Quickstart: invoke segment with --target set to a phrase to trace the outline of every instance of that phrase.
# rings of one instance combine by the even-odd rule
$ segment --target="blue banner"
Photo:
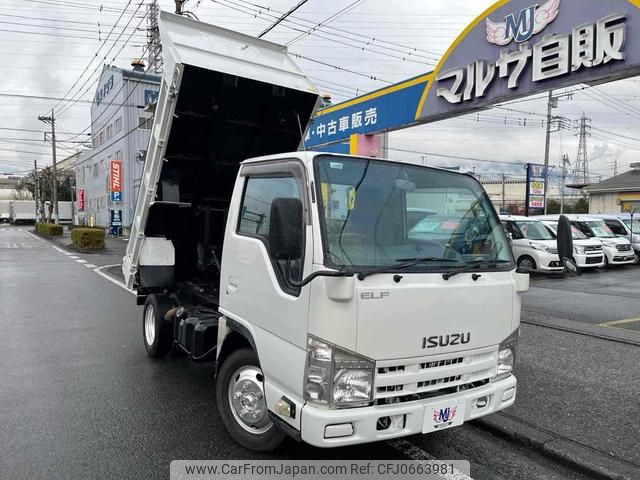
[[[546,189],[548,174],[546,165],[532,164],[527,164],[527,178],[526,201],[526,207],[527,217],[531,210],[544,210],[546,199]]]
[[[121,202],[122,200],[122,192],[111,192],[111,201],[114,202]]]
[[[305,137],[305,144],[307,148],[342,142],[349,139],[351,135],[380,133],[403,128],[416,123],[415,116],[430,76],[424,75],[415,78],[321,110],[311,123]]]

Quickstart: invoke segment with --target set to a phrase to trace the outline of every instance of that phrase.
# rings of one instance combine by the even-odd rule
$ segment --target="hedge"
[[[71,238],[74,247],[80,249],[98,250],[105,248],[105,231],[101,229],[91,228],[74,228],[71,232]]]
[[[63,228],[61,225],[46,223],[36,223],[36,232],[42,235],[49,236],[63,236]]]

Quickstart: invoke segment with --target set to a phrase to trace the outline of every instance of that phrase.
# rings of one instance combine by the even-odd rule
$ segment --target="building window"
[[[120,150],[118,151],[117,151],[115,156],[115,160],[123,160],[123,154],[121,150]]]
[[[106,139],[108,140],[112,138],[113,136],[113,126],[111,125],[109,125],[106,130]]]
[[[76,169],[76,180],[77,184],[80,185],[84,184],[84,167],[81,167]]]
[[[98,177],[99,173],[99,163],[96,162],[93,166],[93,177],[96,178]]]
[[[100,172],[106,172],[105,158],[100,161]]]
[[[122,129],[122,118],[120,117],[116,119],[114,123],[114,131],[115,133],[119,133]]]
[[[104,142],[104,132],[100,132],[99,137],[99,145],[102,145]]]
[[[145,130],[151,130],[152,118],[140,117],[139,118],[139,128]]]

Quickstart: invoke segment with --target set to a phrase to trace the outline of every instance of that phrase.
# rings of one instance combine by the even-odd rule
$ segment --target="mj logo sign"
[[[527,41],[534,35],[540,32],[555,19],[559,15],[560,0],[549,0],[543,6],[533,5],[520,11],[518,14],[511,14],[505,17],[505,22],[499,23],[494,23],[490,19],[486,18],[487,28],[487,40],[491,43],[501,46],[507,45],[515,40],[519,44]]]

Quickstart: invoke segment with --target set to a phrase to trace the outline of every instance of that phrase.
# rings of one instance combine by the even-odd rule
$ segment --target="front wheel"
[[[252,450],[265,452],[273,450],[279,446],[285,438],[285,434],[270,420],[264,389],[264,377],[256,355],[251,349],[240,349],[230,354],[223,363],[218,373],[216,385],[216,398],[219,412],[226,429],[233,439],[243,446]]]
[[[146,351],[151,358],[159,358],[163,357],[169,352],[172,342],[172,334],[170,322],[165,321],[165,315],[172,307],[170,299],[165,295],[151,295],[147,296],[144,307],[142,323],[143,331],[143,339]]]
[[[518,268],[526,271],[533,272],[536,270],[536,264],[532,257],[526,256],[522,256],[518,261]]]

